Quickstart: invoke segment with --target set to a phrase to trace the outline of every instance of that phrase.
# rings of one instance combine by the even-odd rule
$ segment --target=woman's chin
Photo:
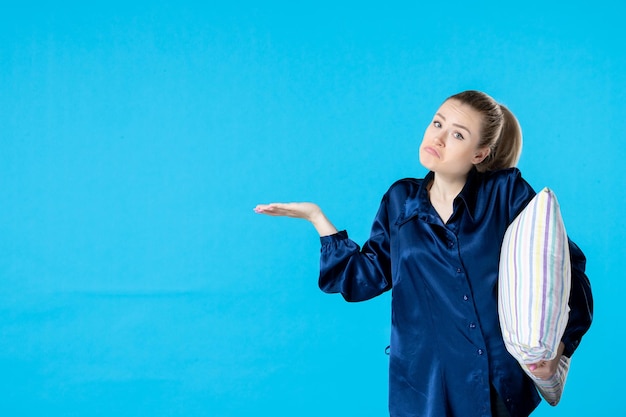
[[[432,171],[435,165],[432,160],[432,156],[431,158],[430,155],[424,155],[423,152],[420,152],[419,159],[420,164],[425,168],[431,171]]]

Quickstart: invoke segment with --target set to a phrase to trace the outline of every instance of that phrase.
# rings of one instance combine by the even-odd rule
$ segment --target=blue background
[[[296,2],[208,2],[204,5],[182,2],[69,2],[4,4],[0,25],[0,414],[10,416],[384,416],[386,411],[390,295],[352,305],[317,289],[319,241],[313,227],[301,221],[254,215],[253,206],[272,201],[308,200],[320,203],[334,223],[360,242],[365,240],[382,195],[396,178],[424,176],[416,150],[432,114],[447,96],[465,89],[482,89],[509,106],[522,123],[526,142],[519,167],[535,189],[550,185],[559,198],[569,235],[585,250],[596,303],[595,322],[574,357],[563,401],[554,409],[543,403],[534,416],[626,415],[622,397],[624,302],[624,202],[626,56],[623,40],[623,11],[618,1],[599,1],[574,6],[530,1],[507,7],[505,2]]]

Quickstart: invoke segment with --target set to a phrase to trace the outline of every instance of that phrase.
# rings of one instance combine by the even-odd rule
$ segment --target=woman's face
[[[471,107],[453,98],[443,103],[436,113],[426,130],[419,151],[420,163],[428,169],[436,173],[453,177],[460,176],[465,177],[474,165],[479,163],[489,154],[489,147],[478,148],[481,133],[480,128],[482,120],[482,115]]]

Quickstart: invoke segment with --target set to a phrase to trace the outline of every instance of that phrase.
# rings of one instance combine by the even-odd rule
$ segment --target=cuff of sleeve
[[[324,245],[328,244],[342,240],[348,239],[348,235],[346,230],[342,230],[334,234],[320,237],[321,244]]]
[[[562,341],[564,345],[563,356],[570,358],[578,346],[580,341],[576,340],[570,340],[570,339],[566,337],[562,339]]]

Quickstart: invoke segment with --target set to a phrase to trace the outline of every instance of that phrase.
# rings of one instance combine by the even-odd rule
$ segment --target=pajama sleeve
[[[570,312],[567,326],[562,340],[565,346],[563,354],[569,358],[578,346],[583,336],[587,331],[591,325],[593,314],[593,302],[590,282],[585,272],[586,263],[586,259],[583,253],[575,243],[569,240],[569,244],[571,263],[571,290],[569,302]]]
[[[389,224],[387,214],[387,195],[382,201],[371,231],[370,237],[364,244],[362,248],[349,238],[346,231],[341,231],[333,235],[321,237],[321,251],[319,285],[322,291],[329,293],[340,293],[348,301],[363,301],[377,296],[390,289],[392,284],[391,272],[389,232]]]

